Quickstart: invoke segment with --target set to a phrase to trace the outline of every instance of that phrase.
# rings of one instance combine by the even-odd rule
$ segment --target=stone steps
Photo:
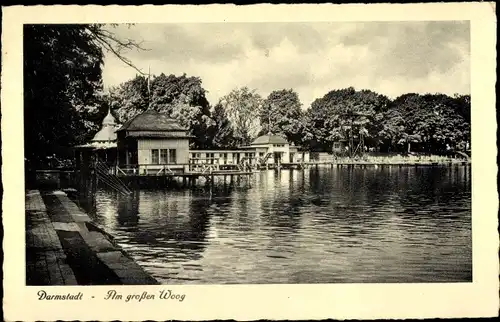
[[[107,234],[95,226],[89,216],[85,213],[61,191],[46,192],[42,193],[35,190],[26,192],[26,225],[27,285],[117,285],[122,284],[135,285],[158,284],[158,282],[141,267],[125,254],[123,250],[112,242]]]

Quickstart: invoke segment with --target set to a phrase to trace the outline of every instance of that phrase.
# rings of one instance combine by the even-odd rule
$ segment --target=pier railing
[[[188,164],[130,164],[126,165],[118,165],[114,167],[116,175],[121,176],[128,176],[145,175],[143,176],[153,175],[157,176],[161,175],[165,175],[174,174],[180,172],[184,172]]]
[[[244,160],[237,164],[220,164],[216,159],[213,163],[197,162],[170,164],[135,164],[121,165],[110,167],[109,172],[119,177],[128,176],[172,176],[184,174],[193,174],[206,175],[216,173],[226,173],[231,174],[231,173],[252,171],[258,164],[250,164]]]

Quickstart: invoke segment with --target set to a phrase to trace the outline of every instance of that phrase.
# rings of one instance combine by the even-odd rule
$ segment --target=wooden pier
[[[441,161],[437,162],[433,161],[415,161],[407,162],[409,161],[387,162],[370,162],[359,160],[338,160],[340,161],[326,162],[322,162],[314,161],[310,162],[294,163],[271,164],[258,166],[255,168],[259,170],[274,169],[297,169],[299,170],[314,167],[328,167],[332,168],[337,167],[358,167],[362,168],[373,167],[394,166],[398,167],[409,166],[427,166],[450,165],[466,165],[471,164],[470,160],[463,160]]]
[[[245,166],[239,165],[235,167],[228,168],[219,166],[214,164],[189,164],[185,165],[181,164],[169,165],[141,165],[130,167],[107,167],[99,162],[95,164],[98,182],[100,177],[104,184],[108,184],[112,181],[119,181],[127,188],[154,188],[177,187],[190,188],[201,185],[211,187],[217,182],[227,185],[233,185],[242,182],[249,182],[248,178],[256,172],[255,169]],[[113,184],[112,188],[120,185]],[[126,194],[128,189],[124,189]]]
[[[136,175],[118,176],[128,187],[154,187],[158,188],[163,187],[180,187],[191,188],[201,184],[210,186],[216,183],[216,179],[221,179],[222,183],[232,185],[240,182],[242,177],[248,178],[256,172],[246,172],[222,171],[221,172],[205,173],[178,173],[158,175]]]
[[[85,166],[77,168],[76,176],[79,180],[80,190],[91,187],[91,191],[98,186],[105,185],[124,194],[128,194],[132,189],[141,188],[160,188],[173,187],[188,188],[202,185],[209,188],[215,184],[232,185],[248,182],[252,175],[262,170],[300,170],[313,167],[320,167],[339,168],[343,167],[356,168],[367,168],[435,166],[470,165],[471,160],[457,159],[443,159],[439,160],[427,159],[386,159],[376,160],[337,159],[325,161],[315,161],[291,163],[256,163],[220,164],[216,162],[202,163],[195,162],[186,164],[142,164],[122,166],[109,165],[99,161],[95,162],[87,162]]]

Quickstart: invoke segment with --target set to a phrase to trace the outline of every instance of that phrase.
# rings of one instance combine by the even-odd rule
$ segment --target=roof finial
[[[272,106],[270,104],[269,108],[268,117],[268,134],[270,137],[271,133],[271,110]]]
[[[109,92],[108,101],[108,111],[107,115],[111,115],[111,108],[112,104],[111,91]]]
[[[109,104],[108,108],[108,112],[106,116],[104,118],[102,122],[102,126],[114,125],[116,122],[116,121],[114,117],[111,113],[111,107]]]

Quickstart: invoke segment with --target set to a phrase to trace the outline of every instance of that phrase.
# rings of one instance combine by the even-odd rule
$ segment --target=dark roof
[[[286,139],[280,136],[276,135],[264,135],[255,139],[251,144],[251,145],[270,144],[286,144],[288,143]]]
[[[153,110],[147,110],[128,121],[124,123],[118,131],[182,131],[187,131],[188,129],[184,127],[176,120],[168,116],[167,114],[158,112]]]

